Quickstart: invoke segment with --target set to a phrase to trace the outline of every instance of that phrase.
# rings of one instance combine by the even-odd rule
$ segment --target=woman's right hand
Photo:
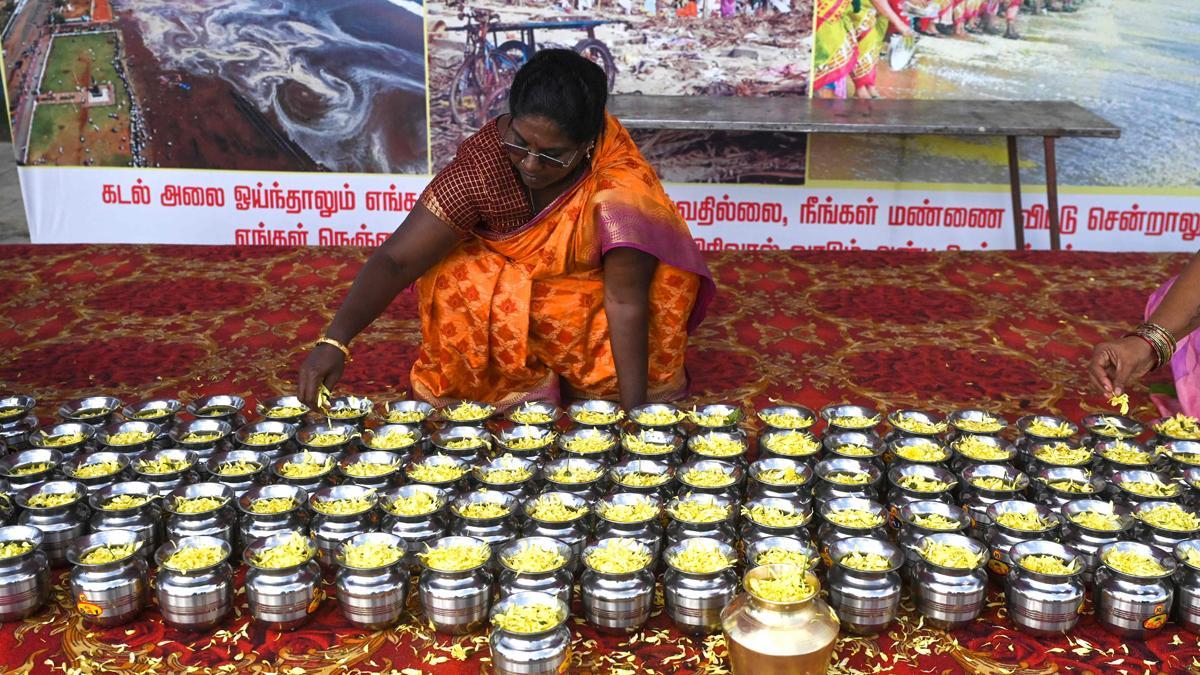
[[[317,402],[319,389],[322,384],[331,390],[342,376],[345,364],[344,354],[338,349],[328,344],[317,344],[313,348],[302,365],[299,372],[297,396],[301,401],[314,410],[318,408]]]
[[[1155,366],[1156,356],[1148,343],[1137,337],[1126,337],[1119,340],[1101,343],[1095,347],[1088,368],[1089,375],[1094,385],[1110,397],[1122,395],[1126,386],[1136,381],[1148,373]]]

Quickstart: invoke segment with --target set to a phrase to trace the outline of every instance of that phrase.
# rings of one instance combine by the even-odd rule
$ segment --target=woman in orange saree
[[[462,144],[451,164],[434,178],[409,218],[367,263],[326,332],[301,369],[299,396],[311,403],[320,385],[331,386],[340,376],[350,340],[378,316],[399,290],[416,281],[423,341],[411,377],[414,395],[437,404],[462,397],[507,407],[527,400],[590,397],[619,399],[626,408],[647,401],[682,397],[688,384],[683,358],[689,333],[699,323],[714,292],[711,276],[688,228],[623,126],[604,111],[606,79],[598,67],[569,50],[546,50],[535,55],[514,80],[510,104],[514,113],[493,120]],[[562,90],[577,91],[576,99],[556,100]],[[575,125],[570,108],[587,123]]]

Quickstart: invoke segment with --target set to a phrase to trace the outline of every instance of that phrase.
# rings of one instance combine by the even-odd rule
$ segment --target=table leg
[[[1008,135],[1007,140],[1010,180],[1013,216],[1015,245],[1016,250],[1021,251],[1025,250],[1025,241],[1020,179],[1018,162],[1017,137]]]
[[[1050,232],[1050,245],[1052,250],[1061,250],[1061,236],[1059,216],[1055,146],[1055,138],[1047,135],[1044,139],[1046,183]]]

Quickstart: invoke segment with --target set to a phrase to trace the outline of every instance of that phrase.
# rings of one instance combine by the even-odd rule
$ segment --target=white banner
[[[428,177],[370,174],[290,173],[61,167],[19,167],[33,243],[154,243],[258,245],[376,245],[395,229],[415,203]],[[667,187],[704,250],[1006,250],[1014,246],[1009,194],[1005,191],[942,191],[935,189],[841,189],[705,184],[672,184]],[[1160,196],[1063,192],[1059,195],[1064,249],[1110,251],[1195,251],[1200,230],[1200,192]],[[1049,248],[1048,217],[1043,193],[1025,194],[1026,245],[1036,249]]]

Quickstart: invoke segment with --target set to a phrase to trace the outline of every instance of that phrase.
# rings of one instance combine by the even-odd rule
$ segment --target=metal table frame
[[[1071,101],[994,101],[823,99],[716,97],[637,95],[615,95],[610,98],[609,109],[627,128],[708,131],[748,131],[880,135],[1001,136],[1006,137],[1016,250],[1024,250],[1025,242],[1017,143],[1019,137],[1042,137],[1044,149],[1051,249],[1061,249],[1055,140],[1066,137],[1119,138],[1120,128]]]

